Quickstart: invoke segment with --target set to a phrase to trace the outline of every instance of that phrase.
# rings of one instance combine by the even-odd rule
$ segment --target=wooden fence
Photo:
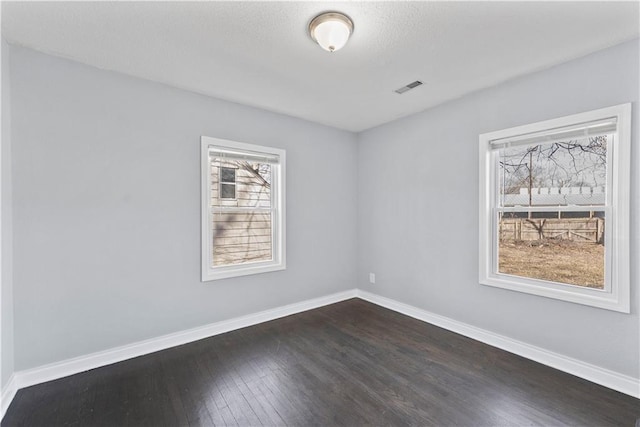
[[[581,242],[603,243],[604,229],[604,219],[595,217],[593,218],[565,218],[561,219],[553,218],[537,219],[515,218],[502,218],[499,222],[499,238],[502,240],[523,240],[528,241],[546,239],[560,239]]]

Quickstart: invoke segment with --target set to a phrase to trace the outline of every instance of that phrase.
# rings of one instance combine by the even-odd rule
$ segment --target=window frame
[[[619,105],[486,133],[479,135],[479,280],[480,284],[626,313],[630,313],[630,268],[629,261],[630,227],[630,155],[631,133],[631,103]],[[499,139],[520,137],[526,135],[616,117],[616,136],[607,148],[607,174],[605,216],[605,285],[603,290],[505,274],[497,271],[498,242],[496,206],[497,177],[495,156],[499,150],[491,147],[491,142]],[[556,210],[546,206],[545,210]]]
[[[204,136],[201,136],[201,278],[202,282],[256,274],[277,271],[286,269],[286,161],[286,151],[282,149]],[[271,188],[272,228],[272,259],[268,261],[261,261],[217,267],[212,266],[213,241],[212,228],[211,185],[211,165],[209,153],[212,146],[225,149],[263,154],[280,157],[276,167],[272,167]]]

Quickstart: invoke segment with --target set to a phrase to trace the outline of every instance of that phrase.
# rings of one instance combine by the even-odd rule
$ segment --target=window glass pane
[[[235,184],[231,184],[221,183],[220,186],[220,197],[224,199],[235,199],[236,197],[236,188]]]
[[[270,208],[272,195],[271,190],[271,182],[272,164],[256,163],[242,161],[235,162],[238,166],[237,173],[237,190],[238,206],[243,207]]]
[[[236,170],[233,168],[225,167],[221,167],[220,170],[221,178],[220,176],[221,182],[235,183],[236,179]]]
[[[258,212],[214,213],[213,218],[213,266],[220,266],[272,260],[272,252],[271,211],[259,211]]]
[[[212,186],[211,203],[213,207],[240,207],[271,208],[271,185],[272,165],[267,163],[260,163],[241,160],[232,160],[213,157],[211,161]],[[234,177],[229,182],[225,180]]]
[[[266,163],[212,157],[212,195],[213,241],[212,262],[214,267],[233,265],[272,260],[272,220],[271,203],[272,195],[271,188],[272,168],[276,166]]]
[[[500,273],[585,287],[603,289],[605,281],[605,259],[604,236],[605,220],[603,212],[556,212],[536,212],[536,217],[530,219],[526,213],[503,213],[498,215],[498,272]]]
[[[613,135],[604,135],[595,137],[534,145],[509,147],[498,150],[498,157],[499,205],[504,206],[555,206],[588,205],[603,206],[606,202],[605,192],[606,182],[607,147]]]

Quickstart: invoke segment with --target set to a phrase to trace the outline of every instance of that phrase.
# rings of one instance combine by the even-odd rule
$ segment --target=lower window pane
[[[223,199],[234,199],[236,198],[235,191],[236,187],[235,184],[232,184],[220,183],[220,197]]]
[[[498,272],[523,277],[550,281],[585,287],[603,289],[605,281],[605,259],[604,236],[605,219],[603,212],[547,212],[531,215],[525,213],[501,213],[498,219]]]
[[[232,213],[214,213],[213,218],[213,267],[221,266],[272,260],[272,251],[271,212],[262,212]]]

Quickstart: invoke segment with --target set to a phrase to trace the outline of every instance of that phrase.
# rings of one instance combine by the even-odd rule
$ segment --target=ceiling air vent
[[[395,90],[396,93],[401,94],[402,94],[423,84],[421,81],[417,81],[417,80],[404,86],[400,88]]]

